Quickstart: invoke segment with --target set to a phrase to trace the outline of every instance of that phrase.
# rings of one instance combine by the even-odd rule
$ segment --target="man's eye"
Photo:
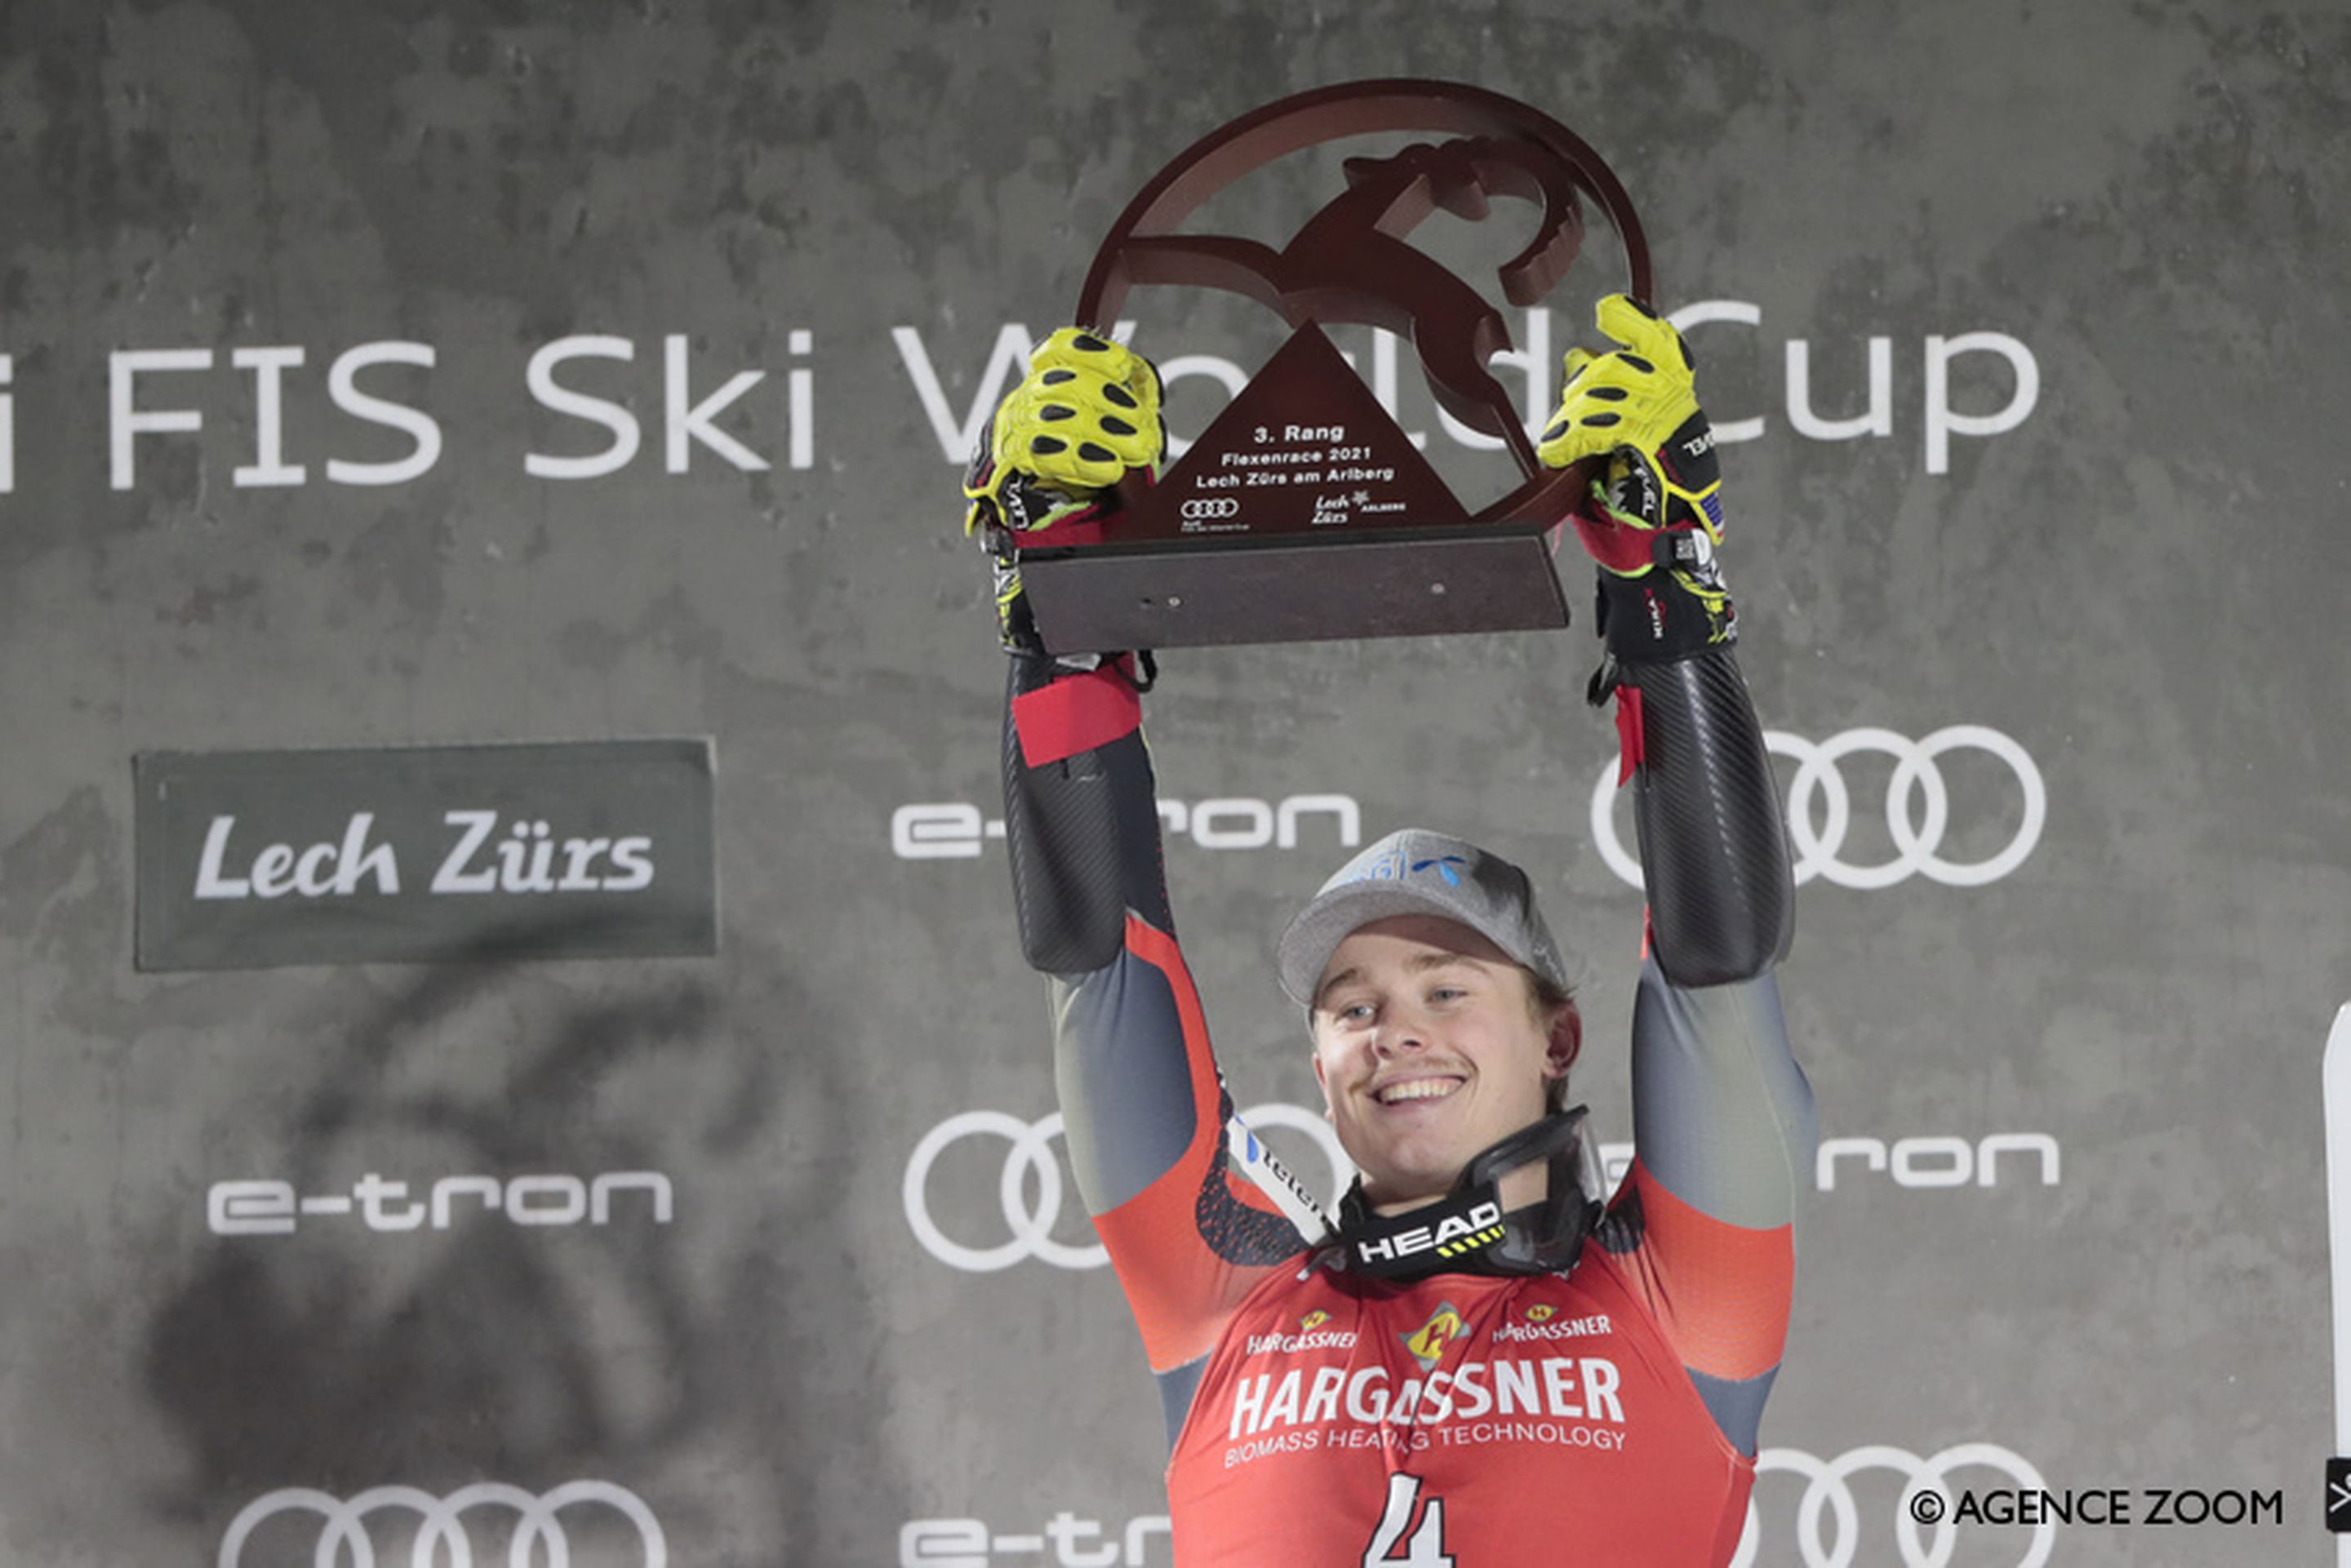
[[[1372,1005],[1366,1002],[1347,1005],[1338,1009],[1335,1015],[1340,1021],[1349,1023],[1360,1023],[1369,1019],[1373,1012]]]
[[[1440,1001],[1448,1001],[1459,999],[1467,995],[1466,988],[1452,986],[1439,986],[1432,988],[1429,994],[1432,1000]]]

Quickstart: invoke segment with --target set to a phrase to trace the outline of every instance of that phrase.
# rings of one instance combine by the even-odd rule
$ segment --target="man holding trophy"
[[[1772,972],[1790,942],[1793,901],[1776,789],[1734,654],[1733,611],[1717,568],[1719,467],[1681,337],[1643,302],[1614,294],[1597,312],[1614,351],[1569,354],[1562,400],[1538,448],[1552,469],[1585,460],[1595,477],[1568,520],[1597,565],[1604,659],[1593,693],[1615,697],[1625,773],[1635,784],[1649,909],[1631,1045],[1636,1160],[1612,1196],[1565,1091],[1582,1033],[1568,972],[1522,870],[1464,840],[1416,828],[1390,835],[1338,869],[1280,939],[1280,981],[1308,1013],[1314,1070],[1340,1141],[1362,1174],[1330,1228],[1275,1182],[1237,1174],[1258,1152],[1233,1115],[1169,913],[1141,706],[1151,662],[1128,652],[1050,654],[1024,601],[1017,552],[998,549],[998,612],[1011,666],[1005,751],[1006,822],[1025,956],[1050,978],[1058,1087],[1077,1180],[1139,1323],[1172,1434],[1168,1481],[1177,1562],[1196,1565],[1725,1564],[1744,1526],[1761,1410],[1783,1350],[1793,1280],[1793,1209],[1814,1148],[1811,1090],[1790,1051]],[[1100,517],[1103,490],[1163,455],[1156,372],[1105,336],[1065,329],[1039,349],[1027,381],[1000,405],[966,482],[975,525],[1005,538]]]

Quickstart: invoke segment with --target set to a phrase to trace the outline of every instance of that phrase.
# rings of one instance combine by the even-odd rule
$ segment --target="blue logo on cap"
[[[1434,866],[1447,885],[1457,887],[1460,886],[1460,876],[1452,867],[1467,863],[1465,857],[1447,855],[1434,859],[1418,861],[1412,863],[1410,869],[1416,874]]]

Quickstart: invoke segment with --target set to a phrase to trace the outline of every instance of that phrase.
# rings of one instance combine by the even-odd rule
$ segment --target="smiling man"
[[[1631,1041],[1636,1160],[1612,1195],[1565,1088],[1582,1038],[1569,973],[1524,871],[1471,842],[1417,828],[1389,835],[1339,869],[1280,939],[1280,983],[1308,1011],[1316,1078],[1359,1178],[1327,1227],[1277,1180],[1243,1180],[1257,1143],[1235,1120],[1167,906],[1135,656],[1050,657],[1037,643],[1008,550],[998,549],[998,612],[1011,663],[1005,759],[1008,837],[1026,956],[1052,978],[1057,1073],[1073,1168],[1139,1324],[1169,1422],[1171,1514],[1180,1564],[1510,1568],[1557,1563],[1661,1568],[1729,1563],[1744,1522],[1761,1409],[1782,1353],[1792,1289],[1794,1204],[1814,1143],[1810,1088],[1789,1050],[1772,970],[1788,947],[1793,898],[1775,786],[1734,654],[1731,605],[1716,568],[1719,475],[1687,351],[1669,324],[1622,295],[1599,308],[1614,352],[1570,352],[1562,403],[1540,448],[1553,465],[1600,458],[1603,476],[1571,520],[1597,564],[1604,657],[1593,696],[1616,699],[1625,773],[1634,783],[1650,910]],[[1089,517],[1094,492],[1159,456],[1158,382],[1145,361],[1074,329],[1050,339],[997,416],[967,479],[973,524],[991,536]]]
[[[1409,1212],[1445,1197],[1471,1156],[1543,1116],[1547,1084],[1563,1080],[1580,1038],[1571,1009],[1547,1009],[1515,963],[1492,942],[1440,916],[1406,915],[1373,921],[1348,935],[1333,951],[1313,1004],[1314,1069],[1343,1146],[1358,1151],[1364,1197],[1375,1213]]]
[[[1309,1003],[1314,1069],[1339,1137],[1361,1173],[1354,1202],[1372,1216],[1416,1213],[1453,1194],[1472,1158],[1544,1120],[1580,1047],[1580,1022],[1555,946],[1534,922],[1531,900],[1508,885],[1519,873],[1471,845],[1422,831],[1393,835],[1347,868],[1291,925],[1278,963],[1287,989]],[[1510,1213],[1544,1196],[1544,1166],[1531,1164],[1506,1171],[1496,1194],[1477,1197]],[[1506,884],[1500,900],[1482,889],[1489,880]],[[1411,867],[1437,874],[1415,880]]]

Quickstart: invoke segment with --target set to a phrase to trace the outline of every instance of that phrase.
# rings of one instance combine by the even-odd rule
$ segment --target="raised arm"
[[[1644,308],[1618,296],[1602,303],[1600,325],[1625,349],[1597,359],[1571,357],[1566,397],[1541,448],[1548,462],[1606,454],[1606,476],[1573,520],[1599,567],[1601,616],[1607,653],[1593,695],[1616,699],[1625,771],[1632,782],[1649,907],[1649,939],[1635,1014],[1632,1065],[1636,1157],[1609,1229],[1724,1433],[1743,1452],[1753,1453],[1761,1411],[1783,1349],[1793,1279],[1793,1222],[1816,1140],[1811,1090],[1790,1049],[1773,973],[1792,936],[1792,885],[1776,785],[1736,657],[1734,612],[1714,559],[1721,536],[1719,469],[1710,430],[1694,398],[1692,361],[1676,331]]]
[[[1141,359],[1095,335],[1065,329],[1039,349],[1029,378],[998,410],[967,481],[974,528],[992,548],[1001,632],[1010,659],[1004,737],[1005,822],[1021,939],[1028,962],[1050,977],[1057,1085],[1075,1178],[1134,1312],[1174,1433],[1188,1404],[1198,1372],[1233,1306],[1268,1267],[1301,1250],[1304,1240],[1258,1191],[1228,1172],[1225,1127],[1232,1110],[1211,1051],[1197,996],[1177,946],[1165,883],[1153,768],[1140,728],[1142,682],[1134,654],[1054,658],[1042,652],[1019,585],[1013,535],[1098,528],[1093,496],[1131,467],[1150,467],[1160,452],[1156,374]]]

